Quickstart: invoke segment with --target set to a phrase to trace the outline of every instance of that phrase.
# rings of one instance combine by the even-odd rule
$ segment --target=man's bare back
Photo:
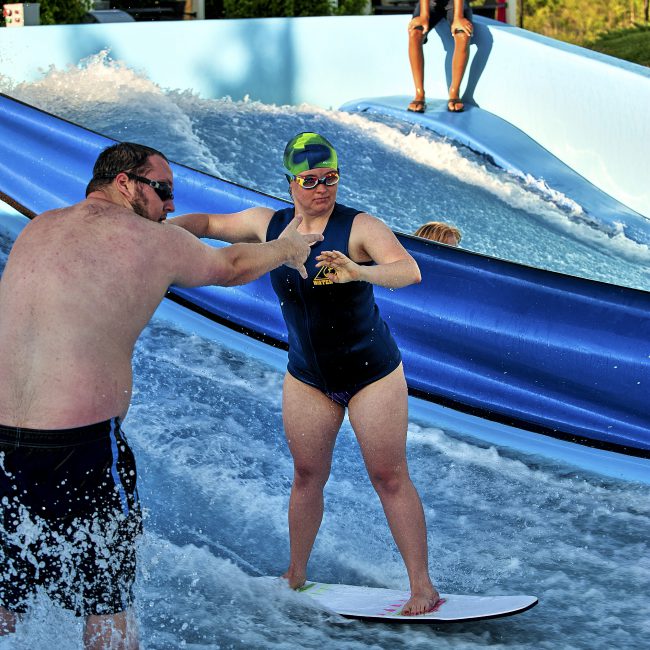
[[[95,193],[75,206],[44,213],[29,223],[14,244],[0,284],[0,376],[9,380],[0,382],[0,423],[5,425],[52,429],[79,426],[127,414],[132,388],[131,358],[135,342],[171,284],[198,286],[208,284],[236,284],[254,277],[231,277],[230,260],[240,261],[230,251],[206,246],[181,228],[163,223],[167,212],[161,209],[145,218],[126,207]],[[152,178],[172,178],[168,163],[154,156]],[[236,246],[268,246],[257,244],[244,244]]]
[[[173,275],[170,263],[174,240],[172,228],[142,218],[131,211],[105,202],[92,200],[41,215],[28,225],[16,241],[0,284],[0,376],[10,376],[12,381],[0,383],[0,421],[9,425],[33,428],[66,428],[126,415],[131,393],[131,356],[136,339],[163,297]]]

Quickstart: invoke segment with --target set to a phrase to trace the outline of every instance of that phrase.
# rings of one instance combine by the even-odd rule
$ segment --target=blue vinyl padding
[[[484,156],[502,169],[524,178],[528,176],[544,181],[548,187],[569,197],[583,208],[585,214],[570,217],[602,230],[610,236],[616,235],[621,227],[628,238],[642,244],[650,245],[650,221],[646,218],[595,186],[523,132],[505,120],[490,112],[469,104],[462,113],[449,113],[446,100],[428,100],[427,112],[420,114],[405,110],[411,98],[406,96],[390,96],[355,100],[345,103],[339,110],[351,112],[363,112],[383,114],[426,128],[463,145]]]
[[[647,404],[647,387],[650,383],[650,293],[535,269],[404,235],[398,237],[417,260],[423,275],[422,284],[395,291],[376,289],[379,306],[401,348],[409,386],[414,394],[481,416],[563,438],[643,456],[650,453],[650,411]],[[97,153],[113,141],[4,96],[0,98],[0,196],[25,213],[37,213],[82,199]],[[173,290],[229,324],[286,342],[286,331],[267,276],[244,287]],[[178,213],[193,211],[234,212],[256,204],[279,208],[286,203],[179,165],[173,165]]]

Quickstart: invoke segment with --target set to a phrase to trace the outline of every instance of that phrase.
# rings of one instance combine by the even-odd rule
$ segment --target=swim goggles
[[[156,181],[125,171],[126,175],[131,179],[141,183],[146,184],[152,187],[158,196],[163,202],[174,199],[173,189],[169,183],[162,181]]]
[[[293,176],[293,180],[304,189],[308,190],[316,188],[319,184],[323,184],[328,187],[336,185],[340,179],[340,175],[338,171],[332,171],[319,178],[316,176],[311,175],[307,176]]]

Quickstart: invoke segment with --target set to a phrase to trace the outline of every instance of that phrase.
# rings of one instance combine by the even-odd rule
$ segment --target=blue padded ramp
[[[398,235],[420,264],[423,284],[396,291],[377,290],[378,303],[401,348],[411,394],[473,414],[567,440],[650,458],[650,414],[647,404],[647,387],[650,382],[650,293],[643,292],[543,271],[448,247],[406,235]],[[0,95],[0,196],[28,215],[81,199],[98,151],[113,141]],[[176,296],[233,328],[286,347],[286,331],[267,277],[240,288],[207,287],[191,290],[173,289]],[[179,165],[174,165],[178,212],[196,211],[233,212],[255,204],[281,208],[286,203]]]
[[[423,114],[408,112],[406,108],[411,98],[404,96],[390,96],[350,101],[343,105],[340,110],[351,112],[366,112],[386,115],[421,126],[453,140],[485,156],[496,165],[507,171],[523,177],[528,175],[545,182],[548,187],[563,194],[582,206],[585,215],[573,217],[612,236],[616,235],[622,222],[627,237],[641,244],[650,244],[650,222],[642,215],[621,203],[592,184],[520,130],[501,118],[476,106],[467,105],[462,113],[451,113],[446,110],[447,101],[439,99],[427,99],[427,111]]]

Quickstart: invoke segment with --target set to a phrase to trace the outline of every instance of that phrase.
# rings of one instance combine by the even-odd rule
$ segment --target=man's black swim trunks
[[[135,542],[142,529],[141,511],[136,488],[136,470],[134,457],[120,429],[119,420],[115,418],[104,422],[68,430],[37,430],[0,426],[0,499],[2,506],[0,517],[0,605],[13,612],[24,612],[38,588],[44,590],[55,603],[80,615],[120,613],[129,607],[133,599],[132,590],[136,566]]]

